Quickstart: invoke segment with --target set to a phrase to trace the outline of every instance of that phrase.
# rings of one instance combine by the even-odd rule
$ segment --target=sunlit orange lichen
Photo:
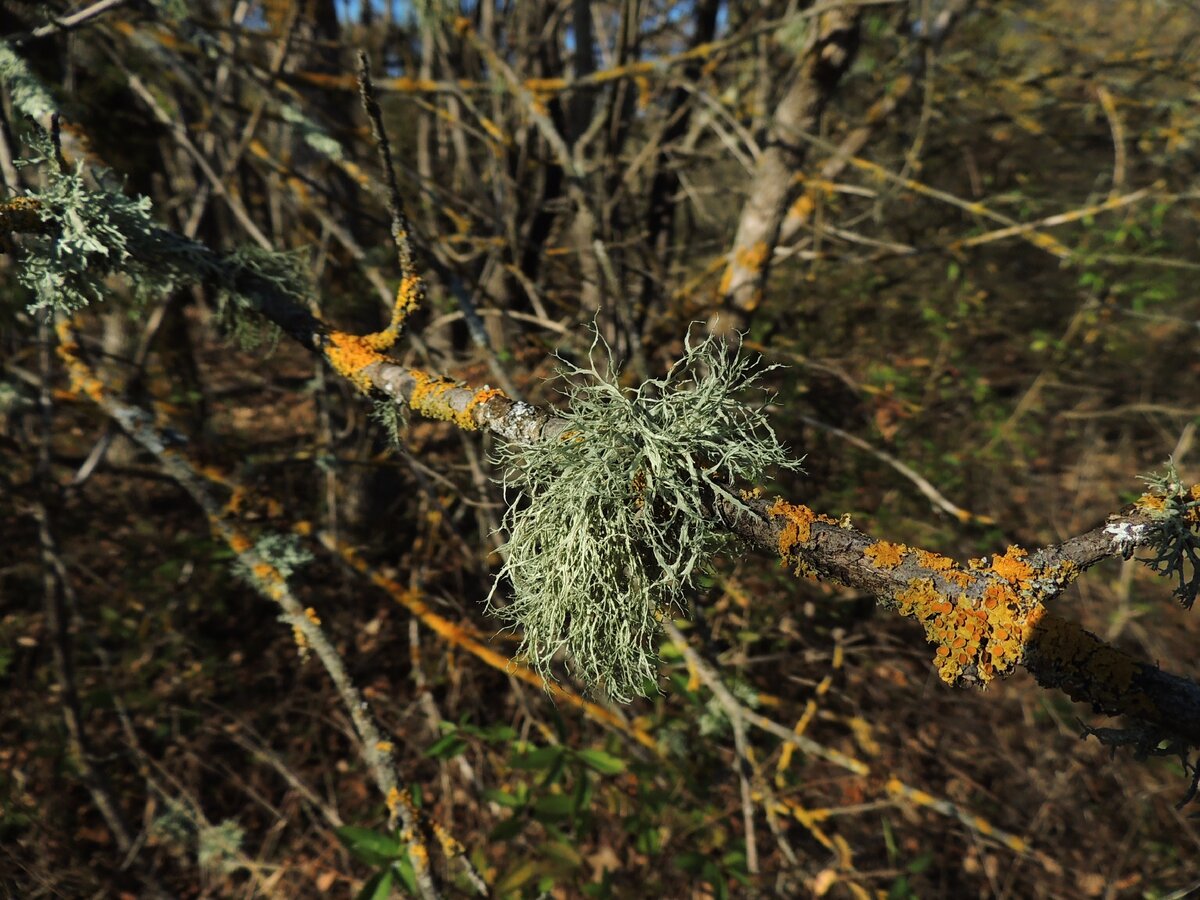
[[[451,402],[453,393],[464,386],[448,378],[429,375],[419,370],[411,370],[410,374],[415,384],[409,403],[410,407],[426,417],[446,421],[452,421],[465,430],[475,430],[478,426],[475,417],[476,409],[496,397],[503,396],[503,392],[497,388],[484,387],[475,392],[459,410]]]
[[[928,640],[935,645],[935,666],[943,682],[953,683],[969,673],[983,684],[1010,672],[1024,658],[1025,648],[1033,629],[1044,613],[1044,608],[1034,600],[1023,598],[1009,582],[993,572],[981,595],[974,592],[948,596],[942,592],[933,577],[922,577],[911,580],[908,587],[892,598],[898,612],[922,623]]]
[[[956,564],[954,560],[936,553],[924,550],[917,550],[917,560],[919,565],[923,568],[937,572],[943,572],[955,568]]]
[[[818,573],[811,565],[797,556],[797,551],[812,538],[812,523],[817,522],[837,526],[837,520],[822,514],[816,514],[807,506],[789,503],[778,498],[767,511],[772,518],[783,517],[785,521],[780,531],[778,542],[778,551],[785,564],[792,566],[795,574],[799,576],[816,577]]]
[[[904,556],[908,551],[908,546],[884,541],[879,541],[870,545],[863,551],[865,556],[877,567],[883,569],[894,569],[902,563]]]
[[[341,375],[349,380],[363,393],[367,393],[371,386],[370,378],[364,374],[364,370],[372,364],[387,361],[385,357],[371,345],[370,336],[362,337],[343,332],[335,331],[328,335],[329,344],[325,349],[325,354],[332,367]]]
[[[485,405],[493,398],[504,396],[504,392],[497,388],[484,387],[474,394],[460,415],[460,425],[464,428],[470,430],[476,428],[475,417],[475,411],[478,406]]]
[[[1004,555],[995,557],[991,567],[993,572],[1015,585],[1027,583],[1034,573],[1034,568],[1024,561],[1028,551],[1016,546],[1010,546]]]
[[[253,546],[253,542],[245,535],[239,532],[231,536],[228,541],[229,546],[234,552],[239,554],[247,552]]]
[[[456,412],[447,401],[446,395],[459,386],[455,381],[438,376],[431,376],[419,370],[410,370],[410,375],[416,383],[409,400],[410,408],[429,418],[448,421],[455,419]]]
[[[1143,494],[1135,503],[1136,507],[1141,510],[1152,514],[1156,513],[1160,513],[1165,509],[1166,503],[1166,498],[1162,495],[1148,492]]]

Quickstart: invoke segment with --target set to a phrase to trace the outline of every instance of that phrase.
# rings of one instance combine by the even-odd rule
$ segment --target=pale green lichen
[[[1150,516],[1152,523],[1148,543],[1155,556],[1141,559],[1150,568],[1163,577],[1176,577],[1179,581],[1174,593],[1185,607],[1191,608],[1200,592],[1200,491],[1183,483],[1172,460],[1169,460],[1162,473],[1142,477],[1149,487],[1147,494],[1138,502],[1138,506]]]
[[[710,506],[714,495],[742,508],[736,484],[757,481],[769,466],[798,467],[777,439],[761,409],[744,405],[736,396],[757,382],[764,370],[711,337],[698,343],[687,342],[684,357],[664,376],[630,390],[618,386],[610,356],[606,375],[597,370],[595,343],[586,368],[569,366],[559,374],[572,380],[564,433],[528,447],[506,446],[498,455],[507,472],[504,485],[521,489],[527,500],[512,504],[503,522],[509,534],[502,575],[512,583],[513,603],[500,609],[494,588],[488,600],[499,616],[524,629],[523,649],[544,677],[560,650],[572,672],[588,685],[622,702],[645,693],[657,674],[654,642],[662,619],[681,603],[684,590],[729,537]]]
[[[321,155],[335,162],[343,160],[345,155],[342,147],[339,142],[303,113],[298,107],[285,102],[280,104],[279,111],[282,119],[297,128],[299,136],[308,146]]]
[[[57,105],[50,93],[38,78],[29,69],[23,58],[17,54],[7,42],[0,40],[0,80],[8,89],[13,105],[20,113],[42,123],[57,110]]]
[[[123,277],[137,300],[147,300],[192,283],[205,283],[215,288],[222,321],[247,343],[260,343],[264,332],[275,338],[274,326],[255,325],[249,338],[246,311],[259,309],[278,296],[306,306],[315,294],[307,268],[309,252],[304,248],[283,252],[243,246],[224,255],[156,225],[149,198],[126,196],[118,179],[102,168],[86,169],[82,162],[71,168],[60,167],[51,137],[42,131],[31,134],[31,156],[17,161],[18,166],[39,166],[44,170],[44,187],[27,193],[29,206],[43,224],[37,233],[23,233],[18,258],[17,279],[36,296],[30,311],[48,307],[68,314],[105,298],[112,292],[114,275]]]
[[[34,156],[18,161],[18,165],[43,165],[46,174],[45,187],[28,195],[36,201],[38,214],[45,226],[42,234],[24,236],[17,279],[36,295],[31,310],[49,306],[68,313],[102,299],[107,293],[106,277],[115,273],[127,274],[138,289],[160,291],[172,287],[201,261],[195,252],[188,254],[189,243],[158,228],[151,218],[149,198],[131,198],[109,183],[116,179],[102,170],[92,178],[81,163],[63,172],[48,134],[36,133],[32,140]]]

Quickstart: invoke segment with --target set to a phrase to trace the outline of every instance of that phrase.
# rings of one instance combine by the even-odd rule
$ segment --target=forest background
[[[527,0],[505,4],[235,0],[0,4],[4,277],[0,300],[0,892],[13,896],[473,896],[1184,897],[1200,888],[1194,791],[1195,706],[1118,720],[1093,713],[1140,710],[1087,690],[1098,660],[1134,660],[1188,678],[1200,625],[1170,594],[1196,595],[1191,561],[1164,580],[1143,563],[1164,497],[1195,534],[1200,325],[1196,248],[1200,151],[1200,11],[1192,3],[786,2]],[[649,640],[656,676],[630,702],[554,655],[548,690],[510,623],[511,582],[494,580],[507,558],[522,455],[498,457],[514,427],[507,397],[565,411],[563,368],[590,366],[629,390],[664,373],[709,331],[761,365],[731,422],[773,432],[804,471],[778,464],[753,480],[794,529],[779,558],[748,541],[718,546]],[[833,577],[815,542],[838,531],[869,534],[875,574],[923,552],[972,572],[1022,571],[1023,552],[1106,533],[1097,568],[1054,588],[1055,610],[1104,643],[1075,674],[966,665],[865,569]],[[397,362],[404,418],[367,376],[383,351]],[[361,90],[359,50],[369,54],[393,176]],[[685,547],[697,525],[682,513],[668,537]],[[706,493],[700,517],[727,522]],[[696,377],[722,366],[713,344]]]

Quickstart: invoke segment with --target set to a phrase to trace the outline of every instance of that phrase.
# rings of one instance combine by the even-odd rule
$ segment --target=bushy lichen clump
[[[1142,561],[1154,571],[1165,577],[1177,577],[1178,585],[1174,593],[1185,607],[1191,608],[1200,592],[1200,485],[1184,486],[1173,462],[1169,461],[1163,473],[1142,478],[1151,489],[1139,499],[1137,505],[1151,516],[1153,523],[1149,544],[1155,555]]]
[[[37,297],[30,308],[53,307],[69,314],[103,298],[107,292],[106,276],[119,272],[129,277],[136,288],[145,292],[163,292],[186,278],[185,273],[201,267],[204,261],[192,245],[157,228],[151,218],[148,198],[128,198],[112,182],[113,176],[100,170],[96,175],[98,187],[89,186],[83,162],[70,169],[59,169],[48,136],[34,134],[35,157],[18,161],[21,166],[43,164],[47,175],[45,187],[33,195],[43,226],[41,234],[28,235],[16,278]]]
[[[262,326],[246,326],[245,310],[258,308],[275,296],[305,305],[314,293],[307,267],[307,250],[280,252],[245,246],[220,255],[201,244],[156,226],[149,198],[126,196],[115,175],[101,168],[88,169],[81,161],[71,168],[60,164],[50,134],[34,131],[30,134],[31,156],[15,161],[18,166],[38,166],[45,174],[42,188],[2,204],[0,225],[24,232],[16,278],[35,295],[29,311],[50,308],[69,314],[106,298],[112,292],[111,276],[122,275],[138,300],[152,299],[190,283],[206,283],[216,288],[220,312],[244,343],[257,343],[263,335]]]
[[[716,494],[741,507],[736,484],[757,481],[768,466],[799,467],[777,439],[761,409],[746,406],[736,398],[766,371],[713,338],[694,344],[687,342],[685,356],[661,379],[653,379],[634,390],[618,386],[610,357],[607,375],[596,368],[594,343],[587,368],[569,366],[559,374],[572,380],[564,433],[529,447],[507,446],[498,455],[506,469],[505,486],[519,488],[528,501],[512,505],[505,517],[507,560],[500,575],[512,582],[515,598],[497,614],[524,629],[523,649],[545,677],[555,654],[564,650],[570,670],[590,686],[622,702],[644,693],[656,675],[654,643],[662,619],[678,604],[687,585],[728,538],[707,501]]]

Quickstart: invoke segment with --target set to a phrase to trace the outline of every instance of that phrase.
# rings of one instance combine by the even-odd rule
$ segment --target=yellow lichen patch
[[[309,607],[304,610],[305,618],[314,625],[319,627],[321,624],[321,620],[314,608]]]
[[[239,554],[247,552],[253,546],[253,542],[244,534],[239,532],[234,534],[227,540],[230,547],[234,552]]]
[[[917,550],[917,563],[923,568],[940,573],[950,570],[956,567],[955,561],[942,555],[928,551],[922,550]]]
[[[1135,503],[1136,508],[1149,513],[1156,513],[1161,512],[1165,509],[1166,503],[1165,497],[1161,495],[1147,492],[1143,494]]]
[[[410,370],[410,374],[416,383],[409,401],[410,408],[427,417],[445,421],[454,420],[457,414],[446,400],[446,395],[460,386],[452,380],[438,376],[431,376],[419,370]]]
[[[967,588],[972,582],[971,576],[960,568],[941,573],[943,578],[960,588]]]
[[[530,78],[523,82],[524,87],[535,93],[543,93],[550,94],[564,89],[567,84],[566,80],[562,78]]]
[[[780,532],[778,544],[778,551],[784,563],[794,567],[794,573],[799,576],[810,577],[817,577],[819,573],[809,564],[795,555],[796,550],[811,539],[813,522],[817,522],[837,526],[837,520],[826,515],[814,513],[811,509],[803,505],[791,504],[778,498],[767,511],[772,518],[783,517],[785,522]]]
[[[792,204],[787,214],[788,219],[794,221],[803,222],[807,221],[814,209],[815,205],[813,199],[809,193],[805,192]]]
[[[386,361],[386,357],[371,345],[370,339],[375,336],[369,334],[366,338],[342,332],[334,331],[328,335],[329,345],[325,349],[325,355],[335,371],[352,382],[361,392],[367,393],[371,386],[370,380],[362,371],[370,365]]]
[[[236,484],[225,506],[225,513],[232,516],[236,516],[240,514],[248,496],[245,486]]]
[[[433,832],[435,837],[438,841],[443,853],[449,860],[459,856],[465,852],[465,847],[456,839],[439,823],[435,821],[430,823]]]
[[[280,572],[273,566],[265,562],[259,562],[252,567],[253,575],[262,582],[268,584],[282,582],[283,578]]]
[[[796,544],[807,542],[811,536],[811,525],[816,519],[816,514],[809,508],[803,505],[791,504],[779,498],[768,510],[768,514],[773,517],[784,516],[787,521],[781,534],[779,547],[781,556],[787,557]]]
[[[476,392],[472,397],[461,414],[459,423],[464,429],[472,430],[477,427],[474,419],[476,407],[487,404],[492,398],[506,396],[502,390],[485,386]]]
[[[394,745],[389,741],[383,740],[385,741],[379,741],[376,745],[376,750],[381,753],[386,754],[390,754],[394,748]]]
[[[883,569],[894,569],[902,563],[904,555],[908,552],[908,547],[903,544],[898,544],[885,541],[879,541],[868,546],[863,552],[865,557],[871,561],[876,567]]]
[[[1027,551],[1017,546],[1010,546],[1004,555],[995,557],[991,566],[991,570],[1014,585],[1026,583],[1034,574],[1034,568],[1023,560],[1027,555]]]
[[[757,273],[762,269],[768,254],[767,243],[760,240],[748,247],[738,247],[735,252],[735,260],[737,265],[748,271]]]
[[[420,842],[414,841],[408,847],[409,857],[415,870],[419,872],[423,872],[428,869],[429,861],[428,850]]]
[[[928,640],[936,646],[934,662],[942,681],[953,683],[965,674],[968,667],[974,666],[974,676],[984,683],[1009,672],[1022,660],[1029,637],[1045,609],[1022,599],[1010,584],[997,578],[987,585],[981,598],[974,599],[964,594],[951,598],[939,590],[933,578],[919,578],[910,582],[908,588],[894,597],[897,611],[922,623]]]
[[[759,241],[748,247],[739,247],[735,249],[733,257],[723,274],[718,290],[721,295],[727,295],[735,286],[740,287],[763,269],[767,256],[767,248],[765,242]]]
[[[57,349],[57,353],[67,366],[70,374],[70,389],[72,393],[86,396],[98,404],[102,404],[106,398],[106,390],[104,384],[94,376],[83,361],[78,357],[79,345],[69,338],[65,343],[60,343]]]
[[[637,88],[637,106],[640,111],[650,107],[654,99],[649,78],[639,75],[634,78],[634,82]]]
[[[418,307],[423,297],[424,287],[420,277],[413,273],[406,273],[401,279],[397,292],[392,314],[392,320],[389,327],[398,331],[408,315]]]
[[[505,396],[501,390],[485,386],[474,393],[461,409],[457,409],[450,403],[450,394],[463,387],[458,382],[438,376],[431,376],[418,370],[411,370],[410,374],[416,383],[409,401],[410,407],[424,416],[445,421],[452,421],[465,430],[475,430],[478,426],[475,420],[476,409],[496,397]]]

